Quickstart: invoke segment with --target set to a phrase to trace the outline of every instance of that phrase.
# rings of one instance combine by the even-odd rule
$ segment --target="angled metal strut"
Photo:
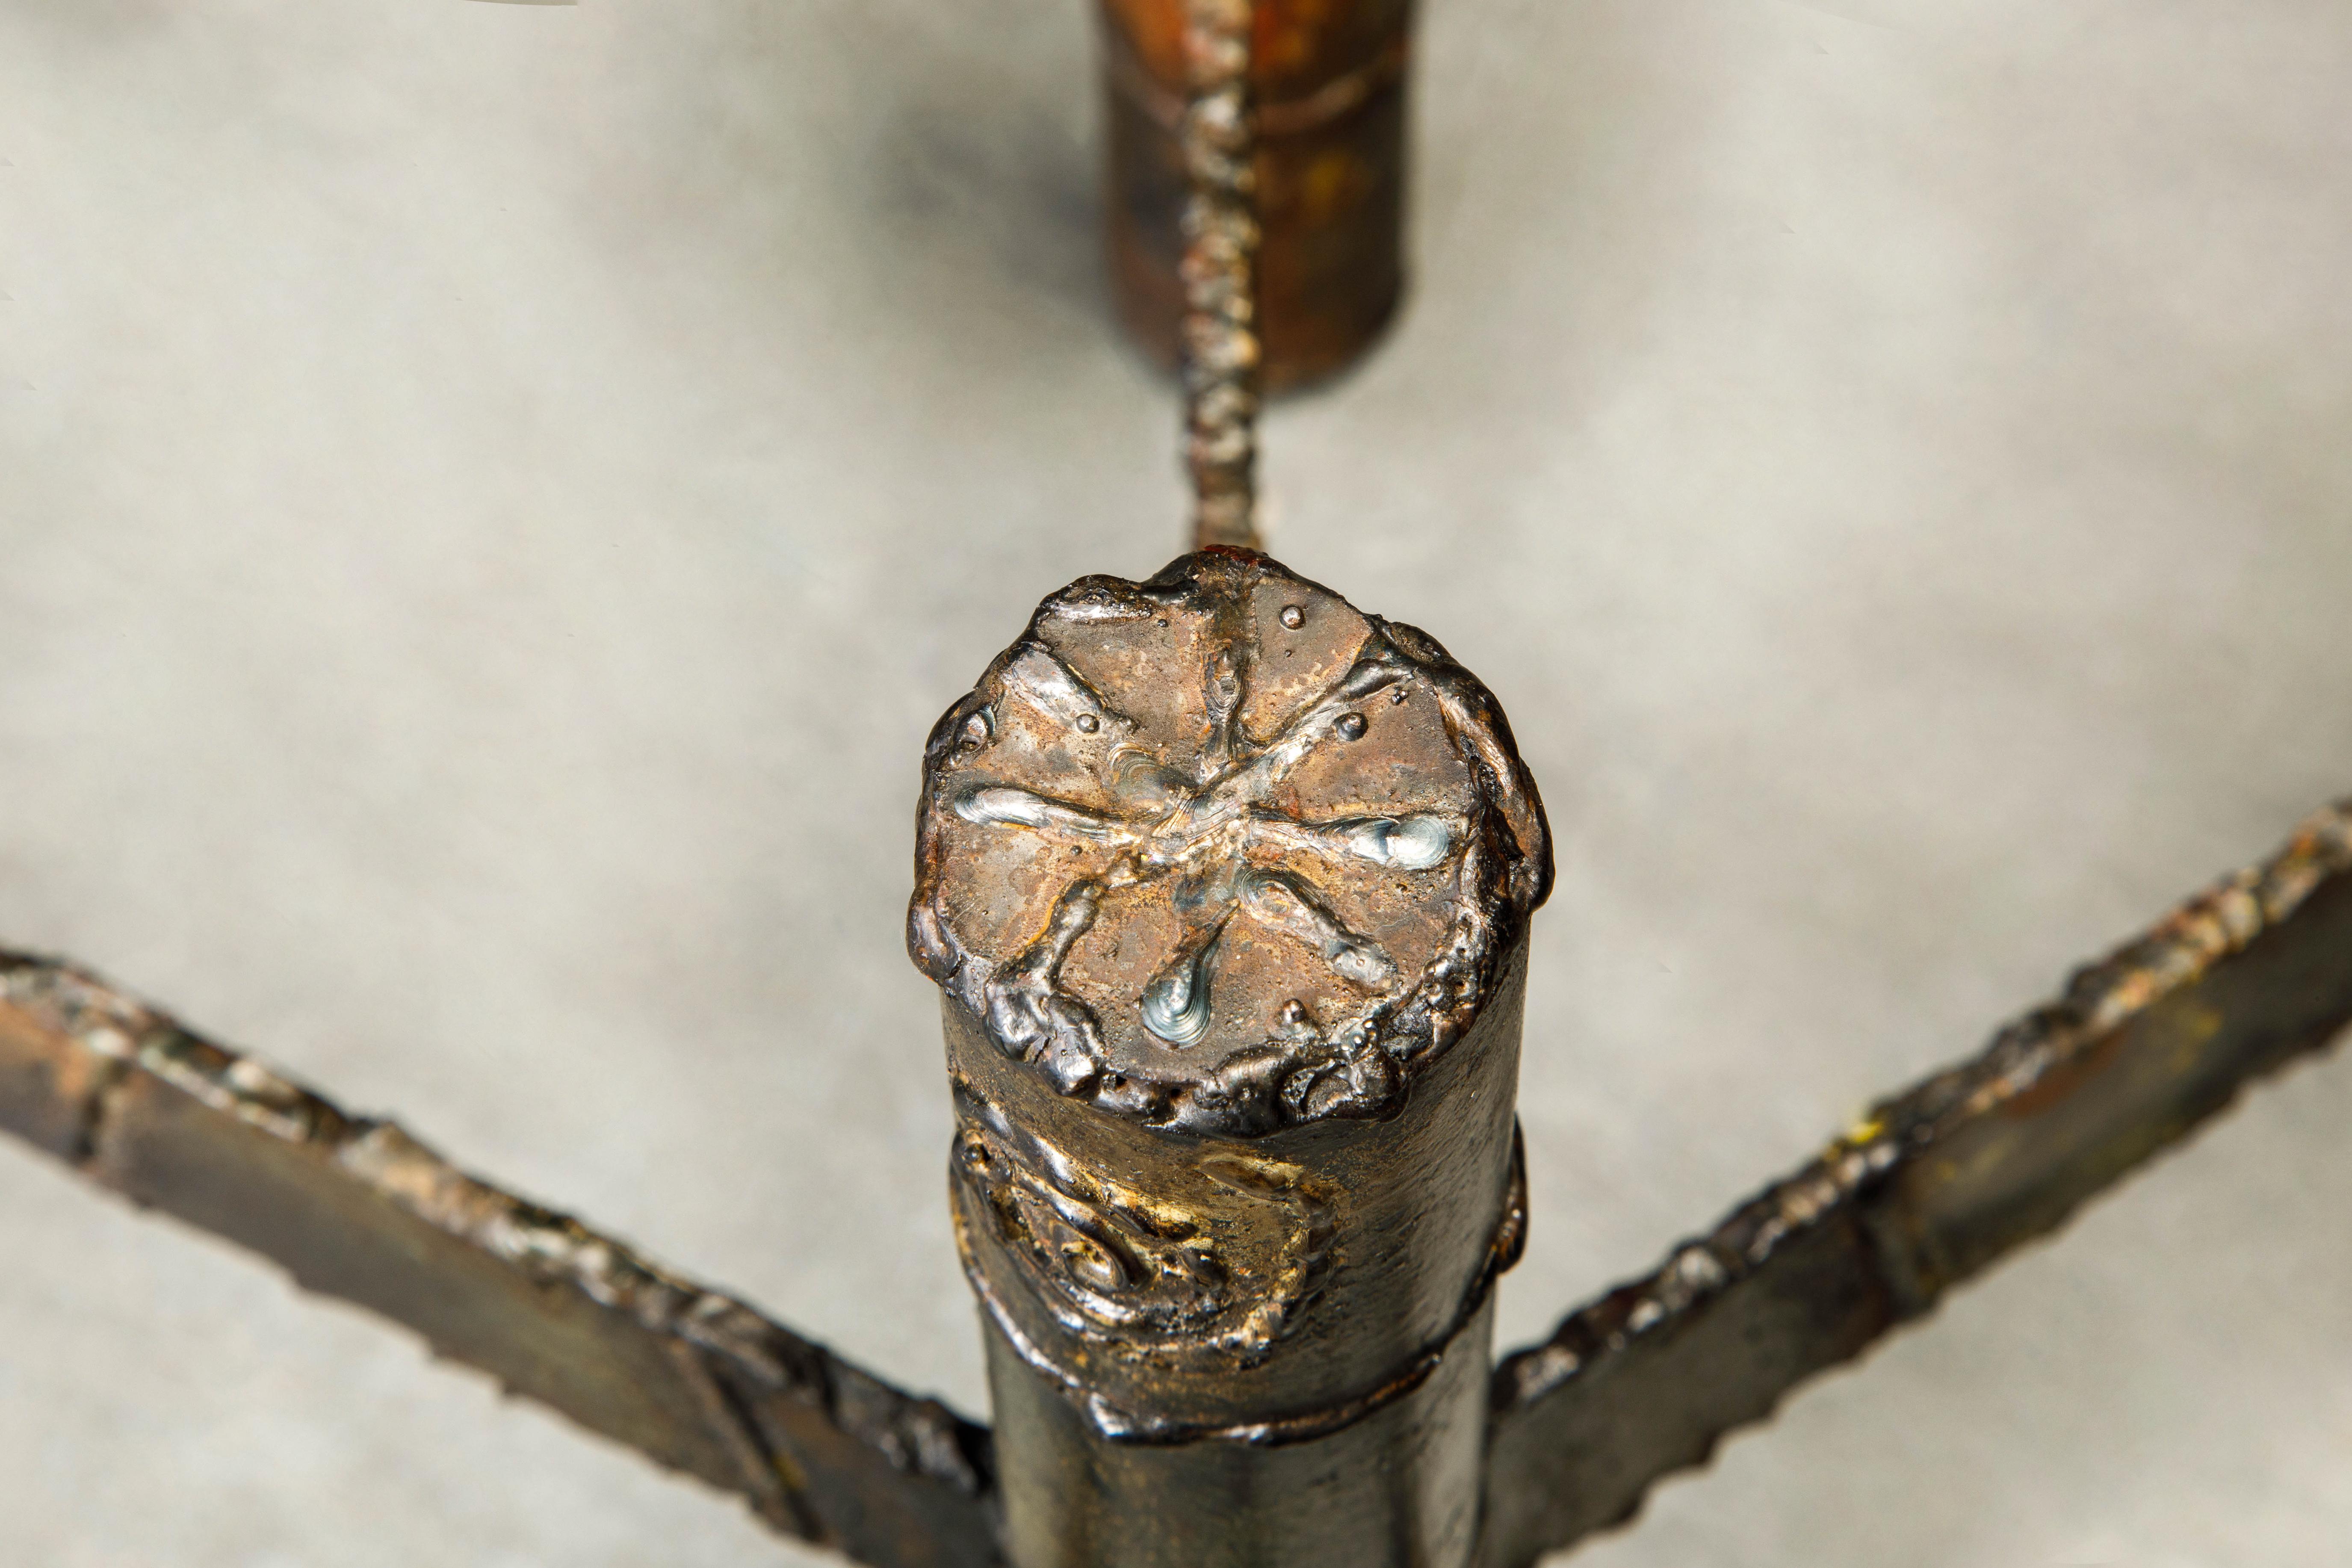
[[[1485,1492],[1485,1563],[1513,1568],[1629,1518],[1661,1477],[1704,1462],[1723,1433],[1764,1418],[1800,1383],[1853,1356],[2225,1109],[2247,1083],[2326,1045],[2352,1018],[2352,802],[2313,816],[2278,855],[2197,897],[2001,1032],[1987,1051],[1891,1099],[1806,1168],[1769,1188],[1648,1276],[1570,1313],[1549,1341],[1506,1359],[1495,1375]],[[936,1404],[904,1394],[732,1299],[678,1278],[574,1220],[524,1202],[448,1166],[392,1123],[352,1117],[310,1090],[65,965],[15,954],[0,960],[0,1125],[119,1193],[272,1258],[306,1288],[365,1306],[580,1424],[745,1499],[772,1527],[881,1568],[996,1563],[994,1487],[987,1433]]]
[[[1486,1499],[1489,1563],[1512,1568],[1630,1518],[1661,1476],[1705,1462],[1725,1432],[1766,1418],[1790,1389],[1930,1310],[1943,1293],[2063,1223],[2078,1207],[2227,1107],[2248,1082],[2332,1042],[2352,1019],[2352,801],[2316,813],[2272,859],[2226,879],[2107,957],[2076,972],[2060,995],[2001,1029],[1985,1052],[1885,1100],[1813,1162],[1738,1208],[1711,1232],[1679,1247],[1658,1270],[1569,1315],[1548,1342],[1507,1358],[1496,1373]]]
[[[875,1568],[976,1568],[998,1561],[987,1512],[987,1433],[936,1403],[905,1394],[732,1299],[664,1269],[614,1239],[457,1171],[393,1122],[357,1117],[255,1060],[216,1046],[82,972],[40,959],[0,952],[0,1125],[125,1197],[245,1246],[280,1264],[304,1289],[350,1301],[416,1331],[438,1354],[473,1366],[592,1430],[744,1499],[782,1534],[836,1547]]]

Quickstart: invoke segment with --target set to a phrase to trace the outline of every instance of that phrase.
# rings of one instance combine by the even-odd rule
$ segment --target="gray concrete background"
[[[526,1192],[578,1209],[905,1382],[982,1406],[976,1333],[941,1210],[946,1126],[930,994],[898,946],[919,738],[1043,593],[1085,570],[1146,574],[1178,543],[1171,398],[1110,337],[1096,268],[1087,31],[1078,0],[596,0],[578,9],[389,0],[0,0],[0,941],[68,952]],[[1537,1229],[1501,1303],[1512,1343],[1802,1157],[1872,1094],[1976,1047],[1995,1022],[2351,784],[2352,9],[2323,0],[1431,0],[1419,124],[1417,295],[1393,342],[1359,376],[1269,422],[1274,544],[1288,563],[1443,638],[1501,693],[1545,785],[1564,847],[1561,887],[1539,925],[1525,1089]],[[1603,1568],[2340,1564],[2352,1523],[2350,1070],[2308,1068],[1855,1372],[1823,1383],[1581,1561]],[[0,1562],[42,1567],[795,1563],[730,1506],[429,1362],[413,1341],[0,1149]]]

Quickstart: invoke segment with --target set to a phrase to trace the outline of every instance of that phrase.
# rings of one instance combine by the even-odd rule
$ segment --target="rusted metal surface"
[[[1407,77],[1412,15],[1411,0],[1257,0],[1247,81],[1256,145],[1252,162],[1262,239],[1257,266],[1258,315],[1267,386],[1278,391],[1342,371],[1374,343],[1402,300]],[[1195,82],[1186,35],[1198,0],[1101,0],[1108,113],[1109,234],[1113,277],[1121,314],[1137,341],[1165,364],[1179,361],[1186,296],[1181,219],[1188,199],[1185,112]]]
[[[960,1129],[954,1168],[959,1238],[989,1327],[1009,1555],[1020,1568],[1228,1563],[1458,1566],[1475,1549],[1492,1282],[1523,1244],[1526,1205],[1513,1120],[1529,914],[1549,890],[1551,852],[1539,799],[1490,695],[1423,633],[1371,617],[1252,552],[1188,555],[1146,584],[1090,576],[1045,602],[1022,637],[940,722],[927,750],[909,950],[940,985]]]
[[[1679,1247],[1662,1268],[1569,1316],[1548,1343],[1509,1356],[1494,1379],[1495,1431],[1487,1484],[1487,1568],[1515,1568],[1631,1517],[1661,1476],[1704,1462],[1727,1430],[1767,1417],[1788,1390],[1929,1310],[1944,1292],[2063,1223],[2078,1206],[2228,1106],[2247,1081],[2330,1042],[2352,1017],[2352,802],[2315,815],[2273,859],[2219,884],[2105,960],[2078,972],[2059,998],[2003,1028],[1985,1053],[1885,1101],[1810,1165],[1738,1209],[1711,1234]]]
[[[933,1401],[909,1397],[730,1298],[673,1274],[569,1217],[530,1204],[456,1170],[393,1123],[353,1116],[252,1059],[218,1047],[83,973],[28,956],[0,953],[0,1125],[129,1198],[236,1241],[280,1263],[305,1289],[357,1303],[419,1332],[440,1355],[466,1363],[592,1429],[746,1500],[778,1531],[835,1548],[877,1568],[982,1568],[996,1562],[986,1432]]]
[[[1257,332],[1256,271],[1261,236],[1255,213],[1255,143],[1249,83],[1251,0],[1188,0],[1183,44],[1191,85],[1179,138],[1188,180],[1180,272],[1184,305],[1181,371],[1185,395],[1185,457],[1194,498],[1194,545],[1257,548],[1256,430],[1261,383],[1261,343]]]

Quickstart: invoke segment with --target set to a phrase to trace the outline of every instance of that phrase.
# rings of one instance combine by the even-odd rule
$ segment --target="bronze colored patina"
[[[734,1300],[646,1261],[624,1244],[456,1170],[394,1123],[355,1116],[256,1060],[216,1046],[82,972],[37,959],[0,952],[0,1125],[132,1201],[241,1244],[282,1265],[304,1289],[356,1303],[416,1331],[439,1354],[486,1371],[505,1387],[719,1489],[739,1494],[779,1533],[835,1548],[875,1568],[987,1568],[1000,1562],[988,1510],[988,1434],[935,1402],[906,1395]]]
[[[1452,1409],[1473,1357],[1443,1356],[1420,1387],[1360,1421],[1351,1443],[1106,1445],[1093,1414],[993,1340],[1000,1433],[1044,1430],[1038,1448],[1089,1463],[1016,1471],[977,1426],[883,1384],[742,1304],[645,1262],[623,1245],[455,1170],[391,1124],[361,1119],[75,970],[11,955],[0,961],[0,1126],[125,1195],[278,1260],[306,1288],[364,1305],[587,1426],[746,1499],[770,1526],[881,1568],[999,1563],[996,1522],[1025,1491],[1029,1513],[1091,1522],[1097,1536],[1069,1536],[1062,1561],[1112,1563],[1136,1532],[1066,1493],[1097,1485],[1094,1464],[1160,1467],[1173,1519],[1386,1471],[1435,1409]],[[2315,816],[2277,856],[2200,895],[1999,1034],[1988,1050],[1889,1100],[1810,1165],[1752,1199],[1651,1274],[1571,1312],[1549,1341],[1507,1358],[1494,1374],[1485,1464],[1482,1568],[1517,1568],[1631,1517],[1657,1479],[1705,1461],[1726,1432],[1763,1419],[1803,1381],[1848,1360],[2201,1127],[2255,1079],[2328,1047],[2352,1019],[2352,801]],[[1456,1477],[1434,1472],[1425,1506],[1463,1511]],[[1356,1561],[1306,1543],[1288,1560],[1312,1567]]]
[[[1491,696],[1422,633],[1368,616],[1241,545],[1255,545],[1257,390],[1338,369],[1380,331],[1399,294],[1405,0],[1104,0],[1112,85],[1113,242],[1129,324],[1182,368],[1199,552],[1142,584],[1094,576],[1052,597],[928,745],[908,945],[941,989],[957,1125],[950,1169],[959,1246],[984,1310],[996,1434],[870,1377],[749,1308],[448,1165],[393,1123],[360,1118],[65,965],[0,952],[0,1125],[113,1190],[278,1259],[307,1288],[365,1305],[592,1429],[744,1498],[771,1527],[881,1568],[1521,1567],[1634,1514],[1647,1490],[1815,1373],[1851,1358],[2214,1116],[2252,1079],[2326,1045],[2352,1020],[2352,804],[2319,814],[2272,861],[2223,881],[2001,1033],[1984,1054],[1895,1097],[1648,1277],[1601,1297],[1488,1376],[1493,1288],[1525,1242],[1525,1180],[1513,1116],[1529,916],[1549,890],[1552,862],[1541,806]]]
[[[1680,1247],[1660,1269],[1570,1315],[1549,1342],[1507,1358],[1495,1378],[1496,1426],[1486,1484],[1488,1568],[1517,1568],[1633,1516],[1651,1486],[1670,1472],[1704,1463],[1727,1431],[1767,1417],[1792,1388],[1930,1311],[1942,1294],[2063,1224],[2081,1206],[2225,1110],[2250,1081],[2335,1042],[2352,1020],[2352,800],[2315,815],[2273,859],[2227,879],[2108,957],[2076,973],[2060,996],[2003,1028],[1985,1052],[1882,1102],[1813,1163],[1743,1205],[1709,1234]]]
[[[1252,552],[1213,551],[1182,558],[1147,584],[1087,577],[1044,603],[1023,637],[939,723],[926,754],[909,950],[943,989],[949,1063],[960,1122],[953,1165],[960,1243],[988,1322],[1009,1557],[1020,1568],[1090,1564],[1468,1564],[1475,1544],[1491,1284],[1522,1244],[1526,1208],[1513,1123],[1528,916],[1549,890],[1552,858],[1539,799],[1490,695],[1424,634],[1372,617]]]
[[[1248,82],[1256,146],[1253,162],[1262,238],[1258,258],[1258,315],[1267,386],[1279,391],[1341,371],[1369,349],[1391,319],[1402,295],[1407,65],[1413,8],[1408,0],[1257,0]],[[1197,0],[1101,0],[1108,105],[1108,220],[1112,274],[1121,315],[1136,340],[1164,364],[1179,362],[1186,306],[1182,217],[1192,195],[1185,146],[1187,111],[1197,80],[1187,37]]]

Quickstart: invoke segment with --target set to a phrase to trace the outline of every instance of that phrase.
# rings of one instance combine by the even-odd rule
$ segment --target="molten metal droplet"
[[[1211,994],[1222,933],[1222,925],[1204,941],[1182,950],[1145,988],[1138,1008],[1145,1028],[1160,1039],[1178,1047],[1194,1045],[1207,1035],[1212,1020]]]
[[[1336,725],[1337,731],[1342,739],[1350,742],[1360,740],[1368,731],[1368,721],[1360,713],[1349,712],[1341,716]]]
[[[1082,732],[1091,734],[1097,732],[1100,726],[1099,721],[1094,714],[1082,712],[1076,716],[1076,726]]]
[[[1346,846],[1352,853],[1375,864],[1398,869],[1419,870],[1432,868],[1443,861],[1451,847],[1452,833],[1444,818],[1430,815],[1416,815],[1400,818],[1375,818],[1345,825],[1340,827]]]
[[[1297,630],[1302,627],[1306,617],[1303,607],[1294,605],[1285,606],[1280,612],[1279,617],[1283,625],[1289,629]]]

